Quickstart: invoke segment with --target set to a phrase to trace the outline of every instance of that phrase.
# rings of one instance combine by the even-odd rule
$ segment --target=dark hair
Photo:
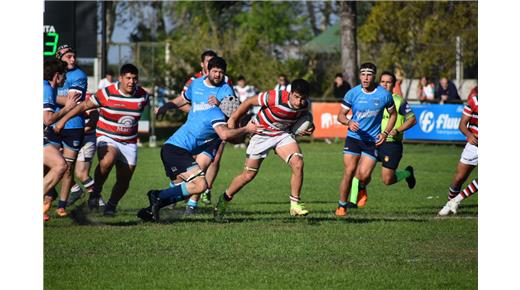
[[[106,70],[105,75],[109,75],[113,76],[114,74],[112,70]]]
[[[127,63],[122,66],[120,70],[120,75],[122,76],[126,74],[126,73],[130,73],[133,74],[138,75],[138,71],[137,67],[132,64]]]
[[[226,71],[227,65],[225,60],[223,58],[216,56],[215,55],[208,63],[208,71],[215,67],[218,68],[222,69],[225,73]]]
[[[237,81],[245,80],[244,81],[247,79],[242,75],[239,75],[237,79]]]
[[[204,62],[204,60],[207,56],[216,57],[218,56],[217,53],[212,50],[208,50],[204,51],[201,55],[201,62]]]
[[[377,72],[377,69],[375,65],[375,64],[368,62],[367,63],[363,63],[360,67],[360,73],[361,71],[361,70],[365,69],[369,69],[373,70],[373,71],[374,76]]]
[[[291,92],[296,92],[303,96],[309,97],[310,95],[310,85],[306,80],[302,79],[295,79],[291,84]]]
[[[393,72],[387,71],[383,71],[381,74],[380,79],[381,79],[383,75],[387,75],[392,77],[392,84],[394,84],[394,86],[396,82],[396,78],[395,74],[391,73]]]
[[[335,76],[335,78],[339,77],[343,78],[343,74],[341,73],[337,73]]]
[[[52,80],[52,79],[56,73],[62,73],[62,74],[66,73],[67,69],[67,63],[63,61],[56,59],[52,59],[44,62],[44,69],[43,76],[44,80],[48,80],[48,81]]]

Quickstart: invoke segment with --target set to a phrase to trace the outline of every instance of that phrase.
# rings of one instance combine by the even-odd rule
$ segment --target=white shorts
[[[469,143],[467,143],[461,155],[461,157],[460,162],[464,164],[476,166],[478,165],[478,147]]]
[[[247,158],[252,159],[261,159],[266,158],[270,149],[275,149],[282,146],[292,143],[296,143],[296,142],[292,135],[288,133],[282,133],[281,135],[275,136],[269,136],[256,134],[251,138],[248,146],[246,150],[246,154]]]
[[[84,137],[82,145],[78,153],[77,157],[77,161],[87,162],[91,161],[95,153],[96,149],[96,137],[95,133],[91,134],[86,134]]]
[[[105,146],[110,146],[116,148],[118,152],[117,160],[132,166],[136,165],[137,159],[137,143],[122,143],[114,140],[106,136],[101,136],[97,138],[97,147],[99,148]]]

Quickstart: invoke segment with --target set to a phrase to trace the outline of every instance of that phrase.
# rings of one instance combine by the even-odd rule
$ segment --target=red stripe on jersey
[[[288,130],[304,112],[308,112],[308,104],[305,108],[297,109],[292,108],[289,104],[289,92],[283,91],[270,90],[259,94],[258,98],[261,108],[257,115],[257,119],[263,128],[261,135],[272,135],[270,136],[278,135]]]
[[[138,122],[142,115],[144,109],[148,102],[148,94],[141,87],[137,87],[135,91],[132,95],[124,95],[119,90],[116,83],[98,91],[92,101],[100,107],[99,118],[97,123],[96,136],[106,136],[119,142],[136,143],[137,139]]]
[[[463,115],[464,114],[470,117],[468,127],[471,132],[478,136],[478,96],[471,96],[468,100],[467,104],[464,107]]]

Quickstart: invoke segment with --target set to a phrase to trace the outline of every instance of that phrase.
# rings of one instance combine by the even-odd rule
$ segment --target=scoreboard
[[[69,44],[73,46],[76,51],[78,58],[95,58],[97,54],[97,1],[45,1],[43,35],[43,55],[44,59],[54,57],[57,49],[60,45]]]

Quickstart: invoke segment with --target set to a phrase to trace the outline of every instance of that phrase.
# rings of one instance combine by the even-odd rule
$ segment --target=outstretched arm
[[[241,119],[240,118],[246,114],[251,107],[256,105],[257,107],[259,104],[258,99],[255,95],[255,97],[252,97],[245,100],[230,117],[228,121],[228,124],[229,128],[235,128],[237,124],[237,121]]]
[[[222,124],[215,127],[215,131],[221,140],[226,141],[247,133],[253,133],[262,128],[261,127],[261,126],[256,124],[252,121],[250,121],[246,126],[239,128],[230,128],[226,125]]]
[[[97,107],[90,99],[88,99],[79,104],[62,118],[60,120],[56,125],[54,129],[56,131],[55,132],[59,133],[63,128],[66,122],[73,117],[77,115],[90,109],[93,109]]]

